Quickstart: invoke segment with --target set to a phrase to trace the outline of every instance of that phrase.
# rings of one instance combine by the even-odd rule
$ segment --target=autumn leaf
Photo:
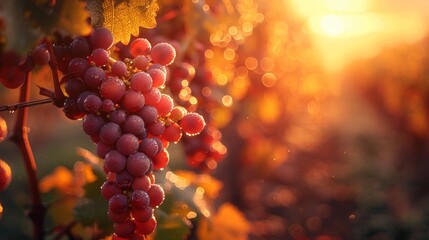
[[[120,41],[125,44],[129,43],[131,35],[139,35],[139,27],[148,28],[154,28],[156,25],[156,12],[159,8],[155,0],[136,0],[116,1],[110,0],[112,1],[104,1],[102,5],[103,11],[103,27],[111,30],[115,38],[115,43]]]
[[[74,182],[74,178],[73,174],[70,170],[63,166],[57,166],[52,173],[44,177],[43,177],[39,183],[39,185],[41,192],[48,192],[53,189],[57,189],[61,192],[69,192],[72,188],[73,190]]]
[[[229,203],[225,203],[220,206],[217,213],[210,218],[203,218],[199,223],[199,227],[197,231],[198,239],[203,240],[215,240],[219,239],[226,240],[246,240],[250,229],[250,224],[243,214],[236,207]]]

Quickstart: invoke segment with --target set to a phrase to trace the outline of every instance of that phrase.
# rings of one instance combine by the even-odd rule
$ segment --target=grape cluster
[[[21,56],[16,53],[11,51],[5,52],[0,53],[0,83],[7,88],[14,89],[20,87],[24,83],[25,79],[25,74],[33,70],[36,65],[44,65],[49,63],[50,59],[50,55],[47,49],[46,45],[42,44],[30,51],[30,53],[24,56]]]
[[[214,126],[210,122],[210,112],[220,104],[215,100],[211,93],[215,89],[212,74],[207,68],[203,66],[196,69],[189,62],[181,62],[175,64],[171,69],[171,73],[166,83],[174,96],[178,96],[175,98],[189,109],[195,110],[204,114],[206,119],[208,120],[207,125],[199,135],[194,137],[184,136],[182,140],[188,165],[194,168],[202,170],[212,170],[216,168],[219,161],[224,160],[227,149],[221,140],[222,136],[221,132]],[[192,98],[196,99],[199,104],[196,106],[190,103]]]
[[[104,167],[107,177],[101,188],[101,193],[108,202],[108,215],[114,224],[114,239],[143,239],[155,230],[157,224],[153,211],[164,201],[164,192],[161,186],[155,183],[154,171],[164,169],[170,160],[167,148],[170,142],[177,142],[182,138],[183,132],[187,135],[195,135],[201,132],[205,126],[205,121],[201,115],[191,112],[180,106],[175,106],[172,98],[161,90],[165,84],[168,67],[175,59],[176,51],[170,44],[162,42],[152,45],[146,38],[136,38],[129,45],[129,55],[133,57],[119,60],[112,59],[110,50],[113,44],[113,34],[105,28],[96,28],[89,37],[77,37],[67,46],[56,47],[56,53],[65,74],[63,79],[65,91],[68,96],[64,103],[63,113],[70,119],[83,119],[82,124],[83,130],[96,145],[97,155],[104,159]],[[68,61],[68,67],[63,68]]]

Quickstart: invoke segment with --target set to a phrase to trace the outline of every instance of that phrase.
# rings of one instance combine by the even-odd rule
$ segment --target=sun
[[[346,25],[344,20],[341,16],[335,15],[326,15],[320,18],[320,26],[322,31],[326,34],[332,36],[339,36],[345,33],[346,29]]]

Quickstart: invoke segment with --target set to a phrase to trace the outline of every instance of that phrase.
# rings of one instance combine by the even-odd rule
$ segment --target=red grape
[[[182,130],[178,123],[173,123],[165,127],[165,130],[162,136],[164,139],[170,142],[177,142],[181,139],[182,135]]]
[[[101,187],[101,193],[105,199],[109,200],[112,197],[117,194],[121,194],[122,192],[121,188],[118,187],[115,183],[116,182],[110,181],[105,181]]]
[[[172,109],[174,104],[172,99],[169,95],[163,94],[161,94],[161,96],[160,100],[155,106],[157,109],[159,115],[162,116],[166,116],[170,113]]]
[[[121,193],[120,194],[116,194],[112,196],[109,200],[108,206],[111,211],[115,213],[121,213],[127,211],[129,207],[128,206],[128,201],[127,196]]]
[[[176,52],[172,45],[168,43],[158,43],[152,48],[151,53],[150,55],[153,62],[158,64],[167,65],[171,64],[176,56]]]
[[[87,69],[84,75],[84,81],[87,86],[91,89],[94,90],[98,90],[98,88],[103,81],[104,80],[106,79],[106,75],[105,71],[101,68],[97,67],[91,67]]]
[[[122,102],[123,107],[129,112],[136,112],[144,106],[145,102],[145,96],[140,93],[133,90],[128,90],[124,95]]]
[[[94,49],[98,48],[109,49],[113,44],[113,35],[108,29],[104,28],[95,28],[90,36],[90,42],[93,48]]]
[[[149,63],[149,61],[147,57],[143,55],[139,55],[134,58],[133,63],[134,67],[135,67],[140,70],[144,70],[148,67]]]
[[[135,229],[138,234],[144,235],[148,235],[152,233],[156,229],[157,223],[157,222],[154,216],[152,215],[150,219],[148,221],[142,222],[136,222],[136,227]]]
[[[149,157],[153,157],[157,154],[159,149],[158,144],[156,140],[152,138],[144,138],[140,143],[139,147],[139,151],[144,153]]]
[[[185,133],[189,135],[194,135],[198,134],[202,131],[205,126],[205,122],[203,117],[197,113],[187,113],[182,119],[180,122],[180,125]]]
[[[128,72],[127,65],[122,61],[117,61],[113,63],[111,67],[112,74],[116,76],[122,78],[120,77],[126,76],[124,75]]]
[[[155,170],[161,170],[165,168],[168,164],[169,160],[169,155],[168,151],[164,148],[157,154],[152,158],[153,160],[153,166]]]
[[[126,163],[126,169],[129,173],[135,177],[141,177],[145,175],[149,169],[150,167],[151,161],[145,154],[140,152],[136,152],[128,157]]]
[[[4,118],[0,116],[0,142],[2,142],[7,137],[8,133],[7,123]]]
[[[91,113],[91,114],[86,115],[83,121],[83,124],[82,124],[84,132],[89,135],[98,135],[100,129],[104,122],[103,118],[97,115]]]
[[[135,91],[144,92],[145,92],[151,89],[152,87],[152,79],[150,75],[148,73],[144,72],[138,72],[133,75],[130,82],[131,84],[131,88],[135,90]]]
[[[153,81],[153,87],[160,87],[164,85],[166,81],[166,75],[161,69],[157,68],[154,68],[147,71],[147,72],[151,77]]]
[[[122,134],[121,127],[117,124],[113,122],[108,122],[104,124],[103,125],[100,129],[99,136],[101,141],[107,144],[111,144],[109,145],[115,144],[118,139],[121,135]]]
[[[12,176],[12,172],[10,167],[5,161],[0,159],[0,191],[4,191],[9,185],[11,181]]]
[[[148,191],[151,185],[151,183],[149,177],[146,175],[145,175],[141,177],[136,177],[133,182],[132,185],[132,189],[135,190],[139,190]]]
[[[140,116],[136,115],[129,115],[125,120],[124,122],[123,129],[125,133],[131,133],[138,137],[142,136],[145,130],[145,124],[143,120]]]
[[[138,38],[134,40],[133,40],[130,45],[130,52],[133,57],[137,57],[139,55],[147,55],[149,54],[151,49],[151,45],[149,41],[147,39],[143,38]]]
[[[37,65],[43,65],[47,64],[50,60],[50,56],[49,52],[46,48],[42,46],[38,46],[37,48],[32,51],[31,55],[34,61]]]
[[[100,66],[107,65],[109,62],[110,56],[109,58],[109,54],[106,49],[100,48],[96,48],[98,49],[94,49],[89,57],[89,62],[91,62],[95,63],[96,66]]]
[[[100,88],[100,92],[103,98],[108,99],[109,99],[114,102],[116,102],[120,101],[123,97],[126,91],[126,87],[123,81],[120,79],[116,77],[108,77],[107,79],[102,82]]]
[[[138,139],[135,135],[128,133],[124,133],[126,134],[121,135],[117,141],[116,143],[116,147],[119,152],[126,156],[128,156],[136,152],[137,152],[139,145]]]
[[[106,168],[111,172],[117,173],[123,171],[121,170],[125,169],[126,163],[126,157],[122,154],[116,150],[112,150],[106,154],[104,163]]]

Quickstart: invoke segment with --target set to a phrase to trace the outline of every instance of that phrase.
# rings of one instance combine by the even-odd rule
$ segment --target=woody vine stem
[[[17,119],[11,139],[19,148],[23,158],[25,168],[28,178],[30,190],[32,197],[32,205],[28,213],[29,218],[33,221],[33,235],[35,240],[42,240],[44,237],[44,220],[46,209],[41,200],[37,175],[37,168],[32,149],[28,137],[28,129],[27,125],[28,113],[28,108],[23,108],[17,109]],[[29,87],[30,83],[31,73],[27,72],[25,76],[25,81],[20,91],[19,103],[28,102],[30,89]]]

